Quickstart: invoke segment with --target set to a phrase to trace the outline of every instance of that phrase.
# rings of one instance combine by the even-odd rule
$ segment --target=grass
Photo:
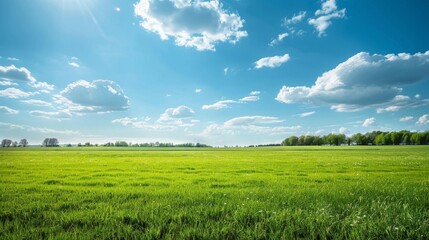
[[[62,148],[49,149],[35,148],[0,150],[0,239],[38,239],[43,238],[66,239],[301,239],[429,239],[429,146],[373,147],[295,147],[220,149]]]

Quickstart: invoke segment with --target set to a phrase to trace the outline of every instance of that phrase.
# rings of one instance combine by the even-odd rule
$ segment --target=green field
[[[369,146],[365,147],[288,147],[221,149],[99,148],[52,148],[0,149],[0,239],[39,239],[44,238],[69,239],[297,239],[429,239],[429,146],[396,146],[387,147]]]

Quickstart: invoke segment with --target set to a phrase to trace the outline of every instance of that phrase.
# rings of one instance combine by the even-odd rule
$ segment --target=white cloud
[[[260,93],[260,91],[251,91],[249,95],[242,98],[236,101],[237,100],[222,100],[209,105],[203,105],[202,108],[204,110],[218,110],[226,108],[230,108],[232,104],[242,104],[250,102],[255,102],[259,100],[261,98],[258,96]]]
[[[309,112],[305,112],[300,114],[299,116],[301,117],[305,117],[310,116],[316,113],[314,112],[316,111],[313,111]]]
[[[134,128],[150,130],[173,130],[176,128],[173,126],[169,126],[158,124],[153,124],[149,122],[151,118],[132,118],[126,117],[124,118],[116,119],[111,122],[114,123],[118,123],[124,126],[129,126]]]
[[[305,17],[306,15],[306,11],[301,11],[297,14],[293,14],[295,15],[293,17],[289,19],[285,17],[282,22],[284,26],[287,26],[301,22]]]
[[[404,116],[406,117],[402,117],[400,120],[400,122],[404,122],[409,121],[414,119],[414,117],[412,116]]]
[[[365,119],[362,125],[363,127],[367,127],[372,126],[375,122],[375,118],[372,117],[370,118]]]
[[[121,10],[121,8],[119,7],[115,7],[115,11],[120,12]]]
[[[19,83],[20,82],[26,83],[31,86],[35,88],[43,89],[48,90],[53,90],[54,86],[45,82],[40,82],[35,79],[37,78],[34,78],[29,70],[23,67],[19,68],[18,68],[13,65],[9,65],[11,66],[0,66],[0,79],[5,81],[8,82],[12,82],[14,81]]]
[[[233,100],[222,100],[220,101],[219,101],[209,105],[203,105],[202,108],[204,110],[219,110],[225,108],[230,108],[230,104],[235,103],[237,102]]]
[[[25,92],[19,89],[15,88],[8,88],[4,90],[0,90],[0,97],[4,97],[16,99],[19,98],[25,98],[30,96],[35,95],[35,93],[29,92]]]
[[[263,124],[280,123],[284,121],[276,117],[264,116],[242,116],[244,117],[240,117],[234,118],[229,120],[224,123],[225,126],[233,126],[252,125]]]
[[[272,40],[269,44],[269,46],[273,46],[281,42],[287,37],[289,36],[289,34],[285,32],[286,33],[282,33],[278,35],[276,39]]]
[[[326,0],[326,1],[322,3],[322,8],[317,10],[315,13],[315,15],[320,15],[329,14],[337,10],[336,0]]]
[[[166,40],[171,37],[175,39],[175,43],[179,46],[193,47],[200,51],[207,50],[215,51],[215,44],[219,42],[225,42],[236,43],[243,37],[247,37],[247,32],[242,30],[244,22],[237,13],[228,13],[218,0],[205,1],[183,0],[168,0],[162,1],[142,0],[135,5],[135,14],[142,18],[140,25],[147,30],[158,34],[162,40]]]
[[[324,133],[326,131],[324,129],[320,129],[316,131],[315,134],[315,135],[319,135],[318,136]]]
[[[416,98],[420,98],[421,97],[420,94],[416,94],[415,97]]]
[[[356,54],[330,71],[324,73],[318,77],[314,85],[310,87],[305,86],[289,87],[284,85],[277,95],[276,100],[286,103],[301,103],[328,104],[333,109],[340,112],[351,111],[358,111],[366,107],[373,106],[381,108],[387,108],[390,106],[400,106],[387,109],[394,110],[398,108],[415,107],[428,104],[427,100],[412,100],[405,96],[399,94],[403,91],[401,87],[429,79],[429,51],[422,53],[417,53],[413,55],[405,53],[382,55],[377,54],[373,55],[363,52]]]
[[[217,124],[212,124],[206,127],[203,132],[198,135],[202,136],[223,135],[234,135],[244,133],[258,134],[269,135],[282,135],[297,131],[302,127],[298,125],[296,126],[279,126],[278,124],[284,121],[276,117],[266,116],[243,116],[228,120],[221,125]]]
[[[6,106],[0,106],[0,113],[11,114],[17,114],[20,112],[17,110],[13,109]]]
[[[76,68],[80,68],[80,65],[78,63],[74,62],[69,62],[68,64],[73,67]]]
[[[8,81],[0,81],[0,86],[16,86],[19,84],[15,83]]]
[[[256,69],[259,69],[264,67],[275,68],[280,66],[284,63],[290,60],[290,58],[289,54],[285,54],[282,56],[265,57],[260,59],[254,63]]]
[[[53,112],[49,112],[37,110],[36,110],[28,112],[33,116],[40,117],[48,119],[54,119],[59,121],[63,120],[67,120],[71,118],[72,116],[72,115],[69,111],[65,110],[62,110]]]
[[[421,118],[420,116],[417,122],[416,121],[416,125],[425,125],[429,124],[429,114],[424,114],[426,115],[422,115]]]
[[[97,80],[90,82],[84,80],[80,80],[70,84],[56,96],[56,102],[64,105],[68,109],[73,112],[100,112],[121,111],[126,110],[129,106],[129,99],[124,93],[120,86],[113,81],[107,80]]]
[[[42,100],[30,99],[28,100],[21,100],[21,102],[22,102],[33,105],[38,106],[48,107],[52,107],[52,104],[48,102]]]
[[[224,74],[227,75],[229,71],[229,68],[227,67],[225,68],[224,69]]]
[[[33,126],[23,125],[14,124],[10,123],[0,122],[0,128],[4,128],[5,127],[12,130],[18,129],[20,130],[24,130],[30,132],[36,132],[46,134],[52,134],[71,135],[80,135],[80,133],[76,131],[68,130],[59,130],[47,128],[31,127]]]
[[[322,3],[322,8],[317,10],[315,13],[315,18],[312,18],[308,19],[308,23],[314,27],[318,32],[319,37],[325,35],[326,35],[326,31],[328,27],[332,24],[332,19],[337,19],[335,18],[341,19],[345,17],[346,13],[346,9],[337,10],[336,0],[326,0],[326,1]]]
[[[196,90],[195,88],[195,93],[201,93],[202,91],[202,89],[198,88]]]
[[[239,102],[254,102],[259,100],[260,98],[259,96],[255,95],[250,95],[252,96],[247,96],[240,99]]]
[[[13,57],[8,57],[7,60],[12,61],[21,61],[17,58]]]
[[[190,108],[186,106],[182,105],[181,106],[174,108],[170,108],[166,109],[159,119],[161,121],[167,121],[172,119],[176,119],[189,118],[194,116],[195,112]]]
[[[349,133],[348,129],[344,127],[340,127],[339,129],[339,133],[342,134],[348,134]]]
[[[194,125],[200,121],[191,118],[196,114],[192,109],[183,105],[176,108],[170,108],[166,109],[156,122],[151,122],[149,118],[131,118],[127,117],[113,120],[112,123],[118,123],[124,126],[130,126],[134,128],[144,129],[149,130],[165,130],[169,131],[177,129],[179,127],[190,127]]]

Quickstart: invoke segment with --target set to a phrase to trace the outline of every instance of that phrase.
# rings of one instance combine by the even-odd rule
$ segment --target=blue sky
[[[391,131],[398,130],[426,131],[429,125],[429,32],[427,28],[429,3],[424,0],[415,0],[413,4],[399,0],[362,1],[340,0],[307,1],[297,0],[275,0],[269,1],[227,0],[198,1],[190,0],[136,0],[132,1],[106,0],[19,0],[0,2],[0,21],[2,25],[0,43],[0,137],[18,140],[26,137],[31,144],[40,144],[45,137],[57,137],[61,143],[93,142],[98,143],[120,140],[135,142],[198,142],[221,146],[276,143],[291,135],[341,133],[350,134],[375,130]]]

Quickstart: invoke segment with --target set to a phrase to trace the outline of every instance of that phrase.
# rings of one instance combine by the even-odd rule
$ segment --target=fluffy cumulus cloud
[[[278,35],[276,39],[272,40],[269,44],[269,46],[273,46],[281,42],[287,37],[290,35],[286,32],[284,33],[282,33]]]
[[[113,81],[107,80],[97,80],[90,82],[84,80],[80,80],[70,84],[56,96],[56,102],[63,105],[70,111],[79,112],[102,112],[121,111],[126,110],[129,106],[129,99],[124,93],[120,86]]]
[[[281,56],[279,56],[265,57],[260,59],[254,63],[256,69],[265,68],[263,67],[274,68],[279,67],[284,63],[290,60],[290,58],[289,54],[285,54]]]
[[[190,118],[194,116],[195,112],[190,108],[186,106],[182,105],[176,108],[170,108],[166,109],[159,119],[159,121],[169,121],[172,119],[177,119]]]
[[[166,109],[164,113],[161,114],[158,120],[154,121],[147,117],[145,118],[133,118],[127,117],[113,120],[112,123],[118,123],[124,126],[130,126],[136,128],[150,130],[172,130],[176,129],[180,127],[190,127],[194,126],[196,122],[200,122],[198,120],[192,119],[195,114],[194,110],[186,106],[182,105],[175,108],[170,108]]]
[[[0,97],[5,97],[15,99],[22,98],[26,98],[30,96],[37,94],[35,93],[22,91],[22,90],[15,88],[6,88],[8,89],[0,90]]]
[[[341,19],[345,17],[346,13],[346,9],[337,10],[336,0],[326,0],[326,1],[322,3],[322,7],[315,12],[315,14],[314,18],[312,18],[308,19],[308,23],[314,27],[317,31],[319,36],[321,36],[326,35],[326,31],[328,27],[332,24],[332,20],[335,19]]]
[[[424,114],[426,115],[422,115],[421,118],[420,116],[417,122],[416,121],[416,125],[425,125],[429,124],[429,114]]]
[[[243,21],[237,13],[230,13],[225,10],[219,0],[204,1],[194,0],[142,0],[135,5],[135,14],[142,18],[140,25],[147,30],[158,34],[162,40],[166,40],[170,38],[174,38],[176,44],[180,46],[193,47],[200,51],[207,50],[215,51],[215,44],[219,42],[227,42],[235,43],[243,37],[247,37],[247,32],[243,30],[244,20]]]
[[[413,120],[415,118],[412,116],[406,116],[401,118],[400,117],[400,122],[405,122]]]
[[[13,65],[9,65],[11,66],[0,66],[0,80],[2,80],[7,83],[8,82],[12,84],[13,82],[18,83],[26,83],[32,87],[46,90],[50,91],[53,90],[54,86],[49,84],[45,82],[39,82],[31,73],[28,69],[24,67],[18,68]]]
[[[340,127],[339,129],[339,133],[342,134],[349,134],[349,133],[348,129],[344,127]]]
[[[234,135],[243,133],[260,134],[278,135],[282,135],[294,132],[300,129],[302,126],[284,126],[280,125],[284,121],[276,117],[266,116],[242,116],[225,121],[223,124],[212,124],[206,127],[200,135],[202,136],[223,135]]]
[[[382,55],[371,55],[365,52],[358,53],[336,67],[318,77],[314,85],[309,87],[305,86],[297,86],[295,87],[283,86],[277,96],[276,100],[285,103],[301,103],[328,104],[333,109],[340,112],[353,111],[357,111],[370,106],[381,108],[389,108],[384,110],[380,109],[379,112],[388,111],[394,111],[401,108],[412,107],[416,107],[428,104],[428,100],[410,99],[409,97],[401,95],[402,89],[401,87],[429,79],[429,51],[423,53],[409,54],[405,53]]]
[[[17,110],[13,109],[6,106],[0,106],[0,113],[9,114],[17,114],[20,112]]]
[[[362,125],[364,127],[368,127],[372,126],[375,122],[375,118],[372,117],[370,118],[365,119]]]
[[[216,102],[212,104],[207,105],[203,105],[202,108],[204,110],[218,110],[226,108],[230,108],[232,104],[242,104],[250,102],[255,102],[259,100],[261,98],[259,97],[260,91],[253,91],[249,93],[249,95],[242,98],[238,100],[223,100]]]

